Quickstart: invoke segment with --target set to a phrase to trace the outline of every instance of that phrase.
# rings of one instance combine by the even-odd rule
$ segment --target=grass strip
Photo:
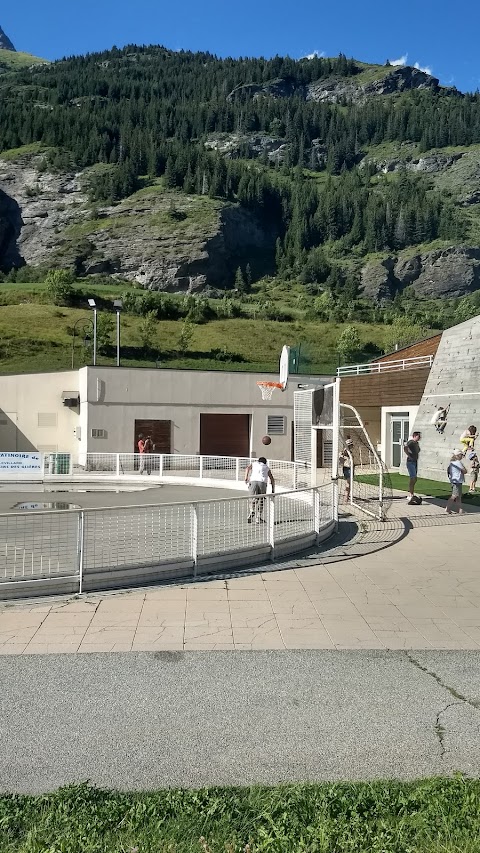
[[[298,853],[357,853],[477,853],[480,849],[480,781],[459,776],[410,782],[382,781],[369,783],[303,784],[273,787],[213,788],[198,790],[169,789],[148,793],[122,793],[97,789],[86,784],[66,787],[49,794],[38,796],[0,796],[0,853],[99,853],[154,853],[261,853]]]
[[[447,501],[452,492],[450,484],[428,479],[419,478],[416,483],[415,488],[416,494],[424,495]],[[388,483],[393,489],[408,492],[409,478],[405,475],[394,473],[388,473]],[[480,491],[473,495],[467,493],[469,477],[467,474],[467,483],[463,488],[463,492],[462,501],[467,505],[480,506]],[[354,477],[356,481],[378,486],[378,475],[371,475],[359,475]]]

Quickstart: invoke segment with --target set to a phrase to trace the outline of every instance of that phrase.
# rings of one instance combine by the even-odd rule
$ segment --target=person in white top
[[[245,482],[248,486],[252,499],[251,510],[246,522],[250,523],[254,520],[258,523],[265,523],[263,518],[264,502],[263,497],[266,493],[269,480],[272,487],[272,495],[275,491],[275,483],[274,478],[265,457],[260,457],[248,466],[245,473]]]
[[[462,461],[464,454],[462,450],[456,450],[452,456],[447,470],[447,474],[452,488],[452,493],[447,502],[446,511],[447,514],[452,514],[451,509],[454,503],[458,504],[458,514],[464,514],[461,507],[462,497],[462,489],[467,471]]]

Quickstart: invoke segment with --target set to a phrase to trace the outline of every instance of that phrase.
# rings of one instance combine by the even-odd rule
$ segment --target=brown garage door
[[[200,414],[200,454],[205,455],[238,456],[249,457],[250,435],[250,414]]]
[[[148,435],[152,436],[152,441],[154,445],[156,453],[171,453],[171,437],[172,429],[170,420],[151,420],[135,420],[134,452],[138,452],[137,444],[141,433],[144,438]]]

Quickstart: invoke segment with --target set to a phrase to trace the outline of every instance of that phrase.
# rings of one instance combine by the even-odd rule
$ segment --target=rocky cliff
[[[423,297],[448,298],[460,297],[480,289],[480,248],[468,246],[452,246],[445,248],[414,255],[405,253],[395,256],[388,256],[382,259],[367,263],[362,270],[362,294],[376,302],[390,301],[397,293],[401,293],[407,286],[411,286],[418,295]]]
[[[56,174],[39,169],[40,157],[29,157],[14,161],[0,160],[0,268],[7,269],[24,264],[68,267],[80,274],[103,273],[138,282],[146,288],[188,292],[229,286],[239,265],[245,258],[258,255],[266,265],[273,254],[276,235],[266,231],[255,217],[237,205],[215,201],[206,196],[193,196],[163,189],[161,182],[143,189],[116,205],[108,207],[94,207],[88,202],[86,190],[87,173]]]
[[[249,83],[237,86],[227,97],[228,102],[240,97],[257,99],[261,97],[281,98],[298,97],[308,101],[337,103],[344,101],[355,103],[361,103],[369,97],[381,95],[387,96],[415,89],[428,89],[434,92],[441,91],[445,94],[461,95],[454,87],[446,88],[440,87],[438,79],[427,73],[410,66],[383,69],[383,74],[378,71],[378,78],[365,82],[361,73],[356,77],[344,77],[334,76],[304,85],[298,85],[290,78],[278,78],[261,84]]]
[[[16,50],[13,44],[3,30],[0,25],[0,49],[14,51]]]

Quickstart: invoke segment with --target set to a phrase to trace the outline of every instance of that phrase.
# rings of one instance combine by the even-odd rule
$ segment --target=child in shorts
[[[447,471],[448,478],[452,487],[452,493],[448,500],[445,512],[452,515],[451,509],[454,503],[458,505],[458,514],[463,514],[463,509],[461,508],[463,484],[465,480],[465,475],[467,471],[462,461],[464,454],[462,450],[456,450],[452,456]]]

